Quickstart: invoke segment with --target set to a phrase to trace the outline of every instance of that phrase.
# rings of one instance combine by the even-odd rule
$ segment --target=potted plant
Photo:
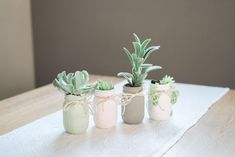
[[[89,109],[88,96],[92,94],[93,93],[95,89],[95,85],[91,84],[88,83],[89,79],[89,75],[87,71],[83,70],[84,71],[77,71],[74,73],[65,74],[67,73],[64,71],[58,74],[56,79],[54,79],[53,84],[56,87],[65,94],[64,102],[63,107],[63,122],[66,132],[73,134],[79,134],[85,132],[88,127],[89,121]]]
[[[134,33],[135,41],[133,42],[134,52],[135,53],[131,53],[128,49],[124,48],[123,48],[128,57],[131,64],[132,69],[131,73],[126,72],[122,72],[118,73],[118,76],[122,76],[126,79],[128,83],[124,85],[123,89],[123,93],[121,101],[122,101],[122,117],[125,123],[132,124],[136,124],[141,123],[144,117],[144,96],[142,90],[143,92],[143,82],[147,76],[148,72],[153,71],[151,70],[161,69],[161,67],[159,66],[155,66],[151,64],[145,64],[146,59],[150,56],[149,55],[160,48],[160,46],[155,46],[147,47],[151,40],[152,39],[147,39],[142,42],[140,41],[139,37],[135,34]]]
[[[179,92],[173,85],[175,81],[174,78],[167,75],[166,76],[162,78],[163,79],[157,81],[153,80],[151,82],[149,90],[148,109],[149,117],[154,120],[168,120],[172,113],[172,105],[176,103],[178,98]]]
[[[115,126],[117,119],[117,102],[116,95],[115,93],[113,84],[111,83],[99,81],[96,88],[94,100],[94,120],[96,127],[105,129],[108,128]]]

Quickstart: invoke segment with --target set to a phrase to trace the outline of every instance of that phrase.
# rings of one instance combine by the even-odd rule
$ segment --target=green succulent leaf
[[[145,61],[149,56],[149,55],[160,48],[160,46],[153,46],[148,48],[147,48],[143,57]]]
[[[130,61],[132,66],[134,66],[132,55],[129,51],[129,50],[124,47],[123,49],[124,51],[127,55],[129,59],[129,61]]]
[[[153,64],[142,64],[141,67],[143,68],[147,68],[153,66]]]
[[[141,55],[141,44],[137,42],[133,42],[133,46],[135,50],[135,54],[140,57]]]
[[[85,70],[82,71],[83,73],[87,84],[89,81],[89,75],[87,71]]]
[[[162,69],[162,67],[160,66],[151,66],[145,69],[144,70],[145,73],[147,73],[154,70]]]
[[[59,82],[56,78],[53,82],[53,85],[56,87],[58,87],[56,88],[62,92],[67,93],[69,93],[64,87],[62,84],[61,86]]]
[[[141,42],[138,36],[134,33],[133,33],[135,40],[135,41],[140,43]]]
[[[74,74],[73,73],[69,73],[67,76],[68,83],[72,84],[72,82]]]
[[[134,78],[132,74],[127,72],[121,72],[117,74],[119,75],[117,76],[122,76],[123,77],[127,80],[130,85],[134,84],[133,83],[133,80]]]
[[[144,50],[151,41],[151,39],[147,39],[143,41],[145,42],[142,43],[142,47]]]

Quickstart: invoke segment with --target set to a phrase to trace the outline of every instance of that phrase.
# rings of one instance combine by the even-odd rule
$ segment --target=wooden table
[[[229,157],[235,156],[235,90],[231,90],[208,111],[206,115],[202,117],[198,123],[187,131],[184,135],[164,156],[167,157],[180,157],[184,156],[189,157],[223,157]],[[61,109],[61,105],[63,101],[63,95],[56,90],[52,85],[47,85],[28,92],[0,101],[0,135],[8,132],[33,121],[49,114],[57,111]],[[91,82],[100,79],[106,81],[111,81],[116,84],[122,81],[120,78],[107,76],[91,75]]]

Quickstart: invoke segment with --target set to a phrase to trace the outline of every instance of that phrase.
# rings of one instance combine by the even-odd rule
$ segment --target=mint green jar
[[[63,107],[63,121],[64,127],[67,133],[74,134],[80,134],[86,132],[87,129],[89,124],[89,105],[86,97],[84,96],[78,96],[70,95],[66,95]]]

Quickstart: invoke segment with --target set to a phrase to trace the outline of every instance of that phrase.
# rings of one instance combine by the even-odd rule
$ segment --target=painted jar
[[[116,125],[117,117],[117,108],[118,102],[114,91],[113,89],[111,90],[96,90],[94,100],[94,106],[93,104],[94,110],[93,117],[96,127],[104,129],[110,128],[115,126]]]
[[[87,98],[88,97],[82,96],[67,95],[66,97],[65,95],[65,99],[63,107],[63,121],[64,127],[67,133],[74,134],[80,134],[86,132],[87,129],[89,124],[89,104]]]
[[[172,113],[172,104],[174,104],[176,103],[179,92],[170,84],[161,84],[151,82],[149,90],[148,103],[148,112],[150,119],[157,120],[165,120],[169,119]]]
[[[123,93],[121,101],[122,103],[122,118],[125,123],[130,124],[138,124],[142,122],[144,118],[145,108],[145,100],[143,92],[143,87],[132,87],[125,85],[124,85],[123,89]]]

